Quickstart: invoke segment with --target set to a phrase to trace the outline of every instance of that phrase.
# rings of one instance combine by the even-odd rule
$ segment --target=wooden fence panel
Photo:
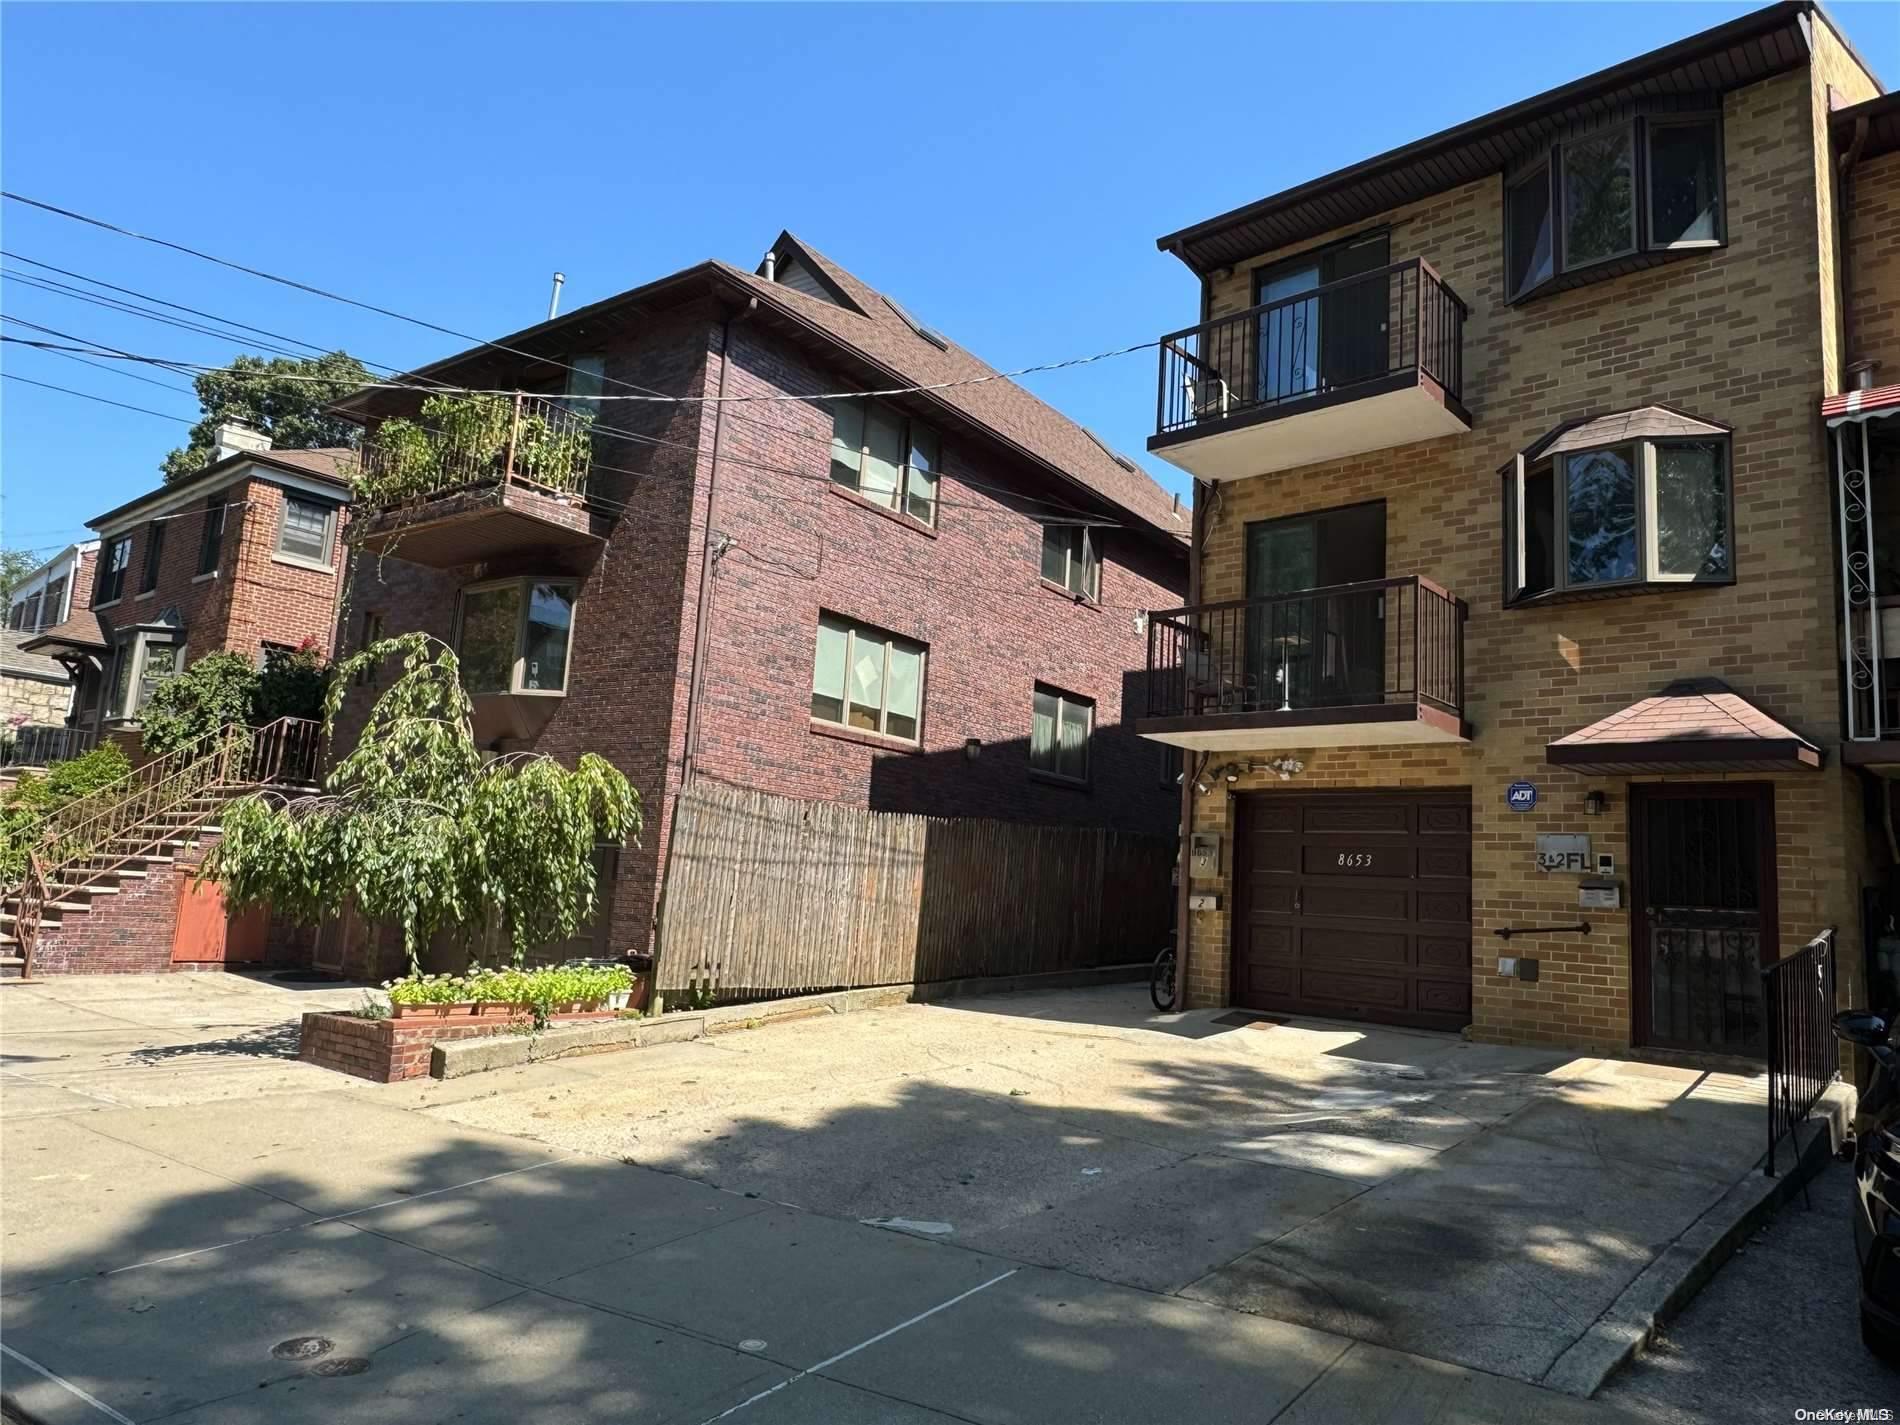
[[[1172,912],[1173,841],[1111,830],[882,813],[830,803],[801,801],[702,780],[680,796],[668,857],[656,966],[660,990],[675,994],[691,986],[705,986],[724,999],[1076,969],[1147,960],[1164,941]]]

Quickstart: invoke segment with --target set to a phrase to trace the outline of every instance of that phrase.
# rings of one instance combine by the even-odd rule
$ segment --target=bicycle
[[[1159,952],[1152,965],[1149,982],[1151,1000],[1156,1010],[1162,1012],[1170,1012],[1175,1008],[1176,986],[1176,948],[1171,942]]]

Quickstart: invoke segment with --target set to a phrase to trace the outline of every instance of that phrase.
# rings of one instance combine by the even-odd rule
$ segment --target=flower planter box
[[[533,1022],[527,1005],[485,1002],[460,1004],[395,1006],[389,1018],[369,1019],[348,1013],[312,1012],[303,1016],[298,1054],[300,1060],[379,1082],[394,1082],[428,1075],[433,1046],[437,1042],[520,1032]],[[557,1024],[610,1019],[623,1012],[600,1004],[557,1008],[549,1017]],[[644,1009],[650,994],[650,976],[641,975],[629,992],[629,1007]]]

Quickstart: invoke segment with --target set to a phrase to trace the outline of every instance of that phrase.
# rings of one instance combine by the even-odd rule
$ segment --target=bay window
[[[814,658],[810,716],[814,720],[912,742],[919,741],[926,647],[825,612],[820,616]]]
[[[556,697],[566,693],[574,608],[579,587],[574,581],[516,578],[469,586],[461,597],[456,643],[464,688],[472,695],[507,694]]]
[[[882,402],[868,399],[841,399],[829,403],[833,420],[830,471],[832,481],[874,503],[932,527],[936,523],[941,446],[940,436],[931,428]]]
[[[175,628],[157,627],[129,631],[118,640],[107,717],[113,720],[134,720],[160,684],[183,670],[185,649]]]
[[[1562,427],[1522,453],[1503,472],[1506,604],[1618,592],[1683,583],[1733,581],[1730,445],[1727,431],[1659,406]]]
[[[1528,158],[1517,170],[1506,174],[1504,211],[1507,300],[1514,301],[1542,290],[1561,290],[1590,279],[1654,261],[1658,254],[1720,245],[1726,240],[1721,123],[1715,114],[1636,114],[1606,128],[1562,139]]]

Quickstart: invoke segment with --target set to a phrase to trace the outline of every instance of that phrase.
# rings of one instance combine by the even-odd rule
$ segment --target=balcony
[[[1467,432],[1471,423],[1462,399],[1464,304],[1426,261],[1414,259],[1314,287],[1166,337],[1161,341],[1157,429],[1147,448],[1204,481],[1238,479]]]
[[[1464,718],[1464,603],[1427,578],[1412,576],[1336,585],[1286,594],[1154,612],[1149,617],[1145,716],[1136,719],[1137,734],[1158,741],[1202,751],[1464,742],[1470,737]]]
[[[583,570],[603,544],[584,496],[591,460],[591,421],[556,401],[516,394],[512,397],[434,396],[424,402],[418,420],[387,419],[358,454],[356,510],[345,536],[354,547],[435,568],[452,568],[530,552],[541,556],[541,563],[567,571]]]

